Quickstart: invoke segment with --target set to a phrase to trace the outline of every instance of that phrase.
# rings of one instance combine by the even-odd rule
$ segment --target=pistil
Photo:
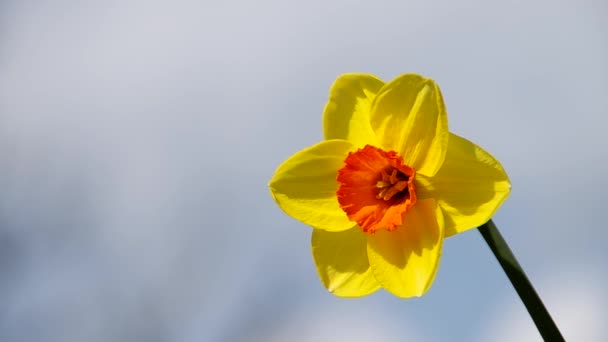
[[[403,192],[407,196],[409,192],[408,189],[408,185],[409,177],[395,168],[392,168],[392,173],[391,171],[390,176],[386,170],[382,170],[382,179],[376,183],[376,187],[380,190],[376,196],[377,199],[382,199],[386,201],[390,200],[394,196]]]

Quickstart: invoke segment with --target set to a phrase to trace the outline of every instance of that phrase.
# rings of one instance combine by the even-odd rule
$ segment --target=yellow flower
[[[296,153],[279,166],[269,184],[272,196],[283,211],[294,218],[313,227],[312,252],[321,280],[328,290],[340,297],[357,297],[367,295],[382,287],[394,295],[404,298],[423,295],[431,286],[439,264],[443,239],[481,225],[489,220],[510,192],[510,182],[500,163],[477,145],[448,131],[447,114],[440,90],[433,80],[414,74],[401,75],[387,84],[369,74],[347,74],[339,77],[331,88],[323,119],[325,140]]]

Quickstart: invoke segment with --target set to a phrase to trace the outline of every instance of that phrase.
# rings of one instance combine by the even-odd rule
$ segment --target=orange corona
[[[385,151],[367,144],[364,148],[349,153],[345,160],[345,164],[338,172],[339,187],[337,191],[337,197],[341,207],[346,213],[349,219],[355,222],[367,233],[373,233],[379,229],[394,230],[403,223],[404,216],[407,212],[416,202],[416,194],[414,182],[415,178],[415,171],[412,167],[404,165],[402,157],[393,151]]]

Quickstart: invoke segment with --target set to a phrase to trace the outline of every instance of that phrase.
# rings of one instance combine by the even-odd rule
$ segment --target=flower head
[[[269,184],[271,193],[279,206],[289,215],[313,228],[312,251],[319,275],[324,285],[338,297],[355,297],[367,295],[382,287],[393,294],[404,298],[423,295],[431,286],[439,264],[443,239],[478,226],[488,221],[510,192],[510,182],[500,163],[477,145],[448,131],[447,114],[440,90],[433,80],[414,74],[404,74],[387,83],[368,74],[346,74],[338,78],[330,90],[330,97],[324,111],[324,141],[296,153],[279,166]]]

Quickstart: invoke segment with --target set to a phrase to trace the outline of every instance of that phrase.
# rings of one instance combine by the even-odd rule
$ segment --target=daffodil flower
[[[279,166],[269,184],[271,193],[280,208],[290,216],[312,227],[312,252],[321,281],[329,291],[340,297],[356,297],[368,295],[381,288],[401,298],[423,295],[431,286],[439,265],[443,239],[483,224],[488,221],[510,192],[510,183],[504,170],[497,160],[477,145],[448,131],[447,113],[439,87],[433,80],[414,74],[404,74],[387,83],[369,74],[347,74],[339,77],[331,87],[329,100],[323,114],[325,140],[296,153]]]

